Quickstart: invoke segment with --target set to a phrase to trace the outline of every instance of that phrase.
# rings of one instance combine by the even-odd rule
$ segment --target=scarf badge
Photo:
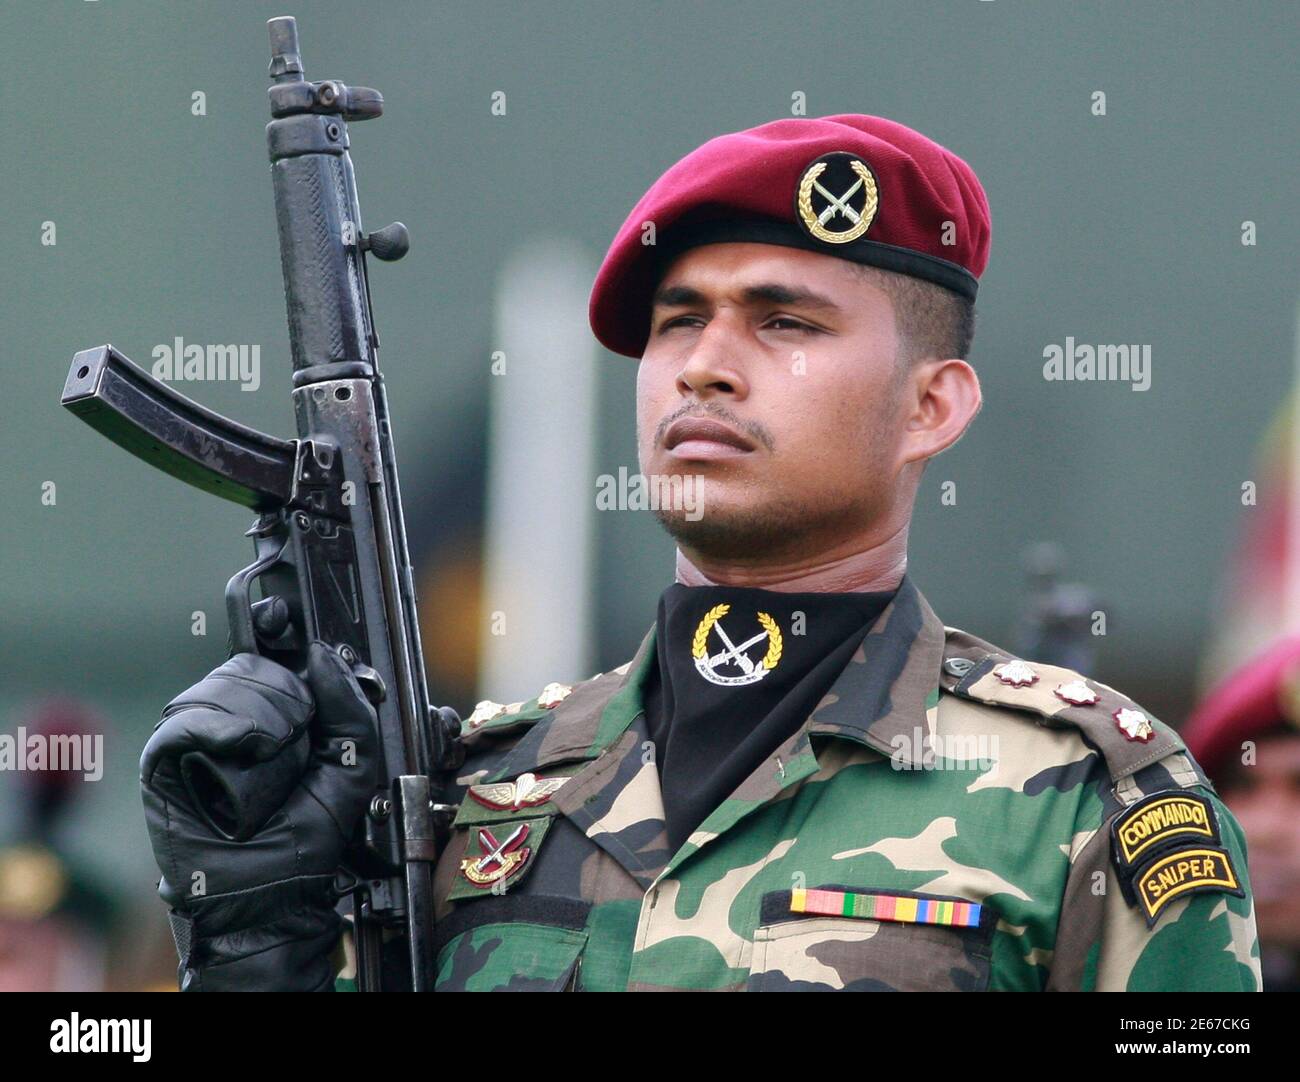
[[[721,621],[730,612],[730,605],[724,603],[713,607],[705,614],[694,633],[691,649],[697,671],[709,682],[725,686],[738,686],[756,683],[777,666],[783,653],[783,637],[775,619],[767,613],[760,611],[755,614],[760,631],[735,643]],[[752,654],[751,650],[760,643],[766,643],[765,652],[760,658]],[[711,635],[721,648],[714,652]]]

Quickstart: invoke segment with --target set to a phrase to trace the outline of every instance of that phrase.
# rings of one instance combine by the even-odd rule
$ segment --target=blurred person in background
[[[111,934],[117,914],[117,904],[84,863],[69,852],[62,831],[89,781],[81,770],[53,768],[53,759],[47,768],[18,771],[13,792],[18,803],[15,834],[0,850],[0,991],[103,991],[108,981]],[[45,700],[19,726],[23,753],[28,745],[49,747],[103,735],[103,720],[83,703],[69,697]]]
[[[1247,835],[1249,876],[1253,886],[1265,991],[1300,991],[1300,636],[1289,636],[1231,673],[1211,691],[1190,718],[1182,733],[1188,747],[1205,769]]]

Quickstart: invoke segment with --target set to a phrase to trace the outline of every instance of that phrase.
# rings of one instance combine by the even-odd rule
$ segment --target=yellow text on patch
[[[1182,894],[1199,887],[1222,887],[1235,890],[1239,885],[1230,863],[1223,851],[1211,849],[1186,849],[1160,859],[1144,871],[1137,883],[1138,891],[1148,911],[1153,917],[1167,904]]]
[[[1143,851],[1171,834],[1194,833],[1209,837],[1215,837],[1205,804],[1193,798],[1173,796],[1154,802],[1121,826],[1118,832],[1125,859],[1131,862]]]

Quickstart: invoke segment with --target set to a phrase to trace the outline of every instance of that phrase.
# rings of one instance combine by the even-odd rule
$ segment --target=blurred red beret
[[[1192,714],[1179,732],[1191,753],[1211,777],[1241,755],[1241,744],[1275,731],[1294,730],[1300,715],[1300,636],[1286,638],[1233,672],[1212,690]]]
[[[590,324],[599,341],[614,352],[639,358],[647,340],[652,296],[663,270],[680,252],[707,243],[750,241],[802,248],[921,278],[973,299],[988,257],[991,221],[986,196],[973,170],[955,154],[908,127],[880,117],[852,114],[815,118],[790,118],[714,138],[673,165],[646,193],[621,226],[596,277],[589,305]],[[653,223],[653,241],[648,239],[647,223]]]

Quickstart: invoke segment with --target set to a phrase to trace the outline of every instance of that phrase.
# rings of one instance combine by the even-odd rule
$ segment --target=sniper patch
[[[1164,908],[1178,897],[1212,891],[1222,891],[1244,898],[1244,891],[1241,887],[1227,850],[1217,847],[1183,849],[1157,857],[1142,867],[1133,878],[1133,888],[1149,927],[1154,926]]]

